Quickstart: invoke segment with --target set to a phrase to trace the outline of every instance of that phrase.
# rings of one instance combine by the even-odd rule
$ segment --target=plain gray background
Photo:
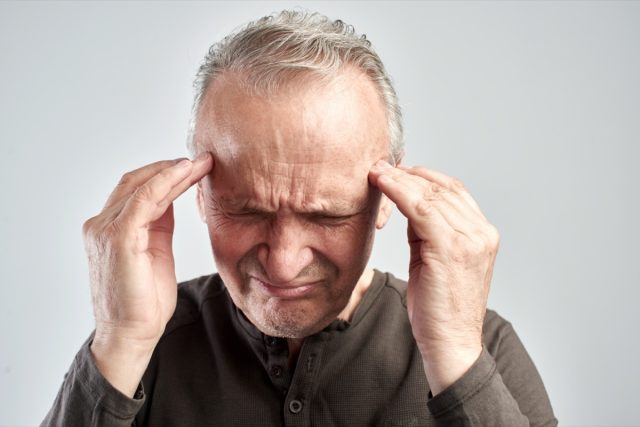
[[[640,132],[640,2],[384,2],[88,3],[0,3],[0,182],[2,190],[0,217],[1,278],[0,319],[0,425],[36,425],[44,417],[76,352],[93,327],[86,261],[81,236],[81,223],[98,212],[122,173],[156,160],[186,155],[185,138],[192,96],[191,80],[209,45],[243,23],[286,7],[300,6],[348,21],[371,39],[393,76],[404,112],[408,163],[425,165],[462,179],[502,236],[489,305],[512,322],[537,365],[562,425],[640,425],[637,414],[640,349],[637,328],[639,324],[638,199],[638,136]],[[198,219],[192,189],[176,202],[175,254],[179,281],[215,271],[204,224]],[[404,222],[396,210],[394,219],[379,235],[371,265],[406,278],[407,256]]]

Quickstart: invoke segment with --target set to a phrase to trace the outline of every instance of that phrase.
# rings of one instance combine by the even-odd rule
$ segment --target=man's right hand
[[[96,329],[91,348],[97,367],[111,384],[126,395],[132,398],[148,365],[151,355],[176,307],[177,285],[172,247],[174,224],[173,201],[213,169],[213,159],[209,152],[203,152],[194,162],[187,159],[157,162],[125,174],[109,198],[101,213],[84,222],[83,233],[88,258]]]

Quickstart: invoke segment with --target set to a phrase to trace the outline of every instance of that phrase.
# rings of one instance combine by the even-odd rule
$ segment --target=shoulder
[[[407,282],[404,280],[396,277],[392,274],[388,272],[382,273],[384,276],[384,284],[382,290],[386,293],[388,297],[395,299],[406,308],[406,304]]]
[[[492,355],[496,355],[499,348],[505,344],[515,333],[511,323],[493,310],[487,308],[483,326],[483,342],[484,344]]]
[[[483,340],[486,346],[490,349],[496,349],[505,339],[515,334],[511,323],[501,316],[495,311],[487,308],[484,320],[483,329]],[[392,274],[387,272],[381,274],[384,278],[384,283],[381,289],[386,300],[393,299],[400,303],[406,308],[407,288],[408,286],[407,281],[396,277]]]
[[[176,308],[172,317],[166,327],[164,336],[183,326],[191,324],[199,320],[201,313],[203,304],[213,299],[226,299],[226,289],[224,284],[218,274],[212,274],[195,278],[178,284],[178,291]]]

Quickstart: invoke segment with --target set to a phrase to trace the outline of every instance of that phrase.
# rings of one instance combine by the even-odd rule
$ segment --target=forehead
[[[196,143],[200,148],[210,150],[223,156],[228,153],[268,155],[285,161],[296,160],[295,156],[306,156],[313,148],[315,154],[335,155],[339,153],[343,156],[377,153],[388,150],[388,131],[386,115],[381,99],[373,83],[360,71],[349,69],[339,72],[332,80],[297,79],[283,86],[273,96],[265,97],[248,94],[240,77],[227,73],[218,77],[207,91],[197,118],[196,133]]]
[[[226,181],[231,185],[219,189],[225,200],[240,199],[253,199],[257,202],[281,203],[273,199],[291,201],[299,206],[327,205],[330,199],[333,205],[359,204],[365,196],[368,185],[367,175],[371,165],[381,158],[387,158],[388,141],[385,111],[373,84],[361,73],[345,71],[329,83],[311,82],[295,83],[285,87],[271,98],[248,95],[237,78],[227,76],[215,81],[205,97],[196,128],[196,142],[200,148],[212,151],[216,159],[213,180]]]

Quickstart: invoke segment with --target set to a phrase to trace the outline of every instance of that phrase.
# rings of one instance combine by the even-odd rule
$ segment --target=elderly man
[[[499,236],[460,181],[426,168],[402,166],[402,126],[396,96],[382,63],[366,39],[341,22],[298,12],[285,12],[256,21],[212,47],[198,73],[190,138],[195,160],[160,161],[125,174],[100,214],[84,223],[96,324],[95,331],[79,352],[43,425],[119,426],[202,425],[428,426],[433,425],[556,425],[541,378],[509,323],[485,308]],[[172,248],[173,218],[171,202],[196,183],[198,210],[207,226],[218,273],[176,285]],[[408,220],[409,283],[367,267],[376,229],[384,227],[394,203]]]

